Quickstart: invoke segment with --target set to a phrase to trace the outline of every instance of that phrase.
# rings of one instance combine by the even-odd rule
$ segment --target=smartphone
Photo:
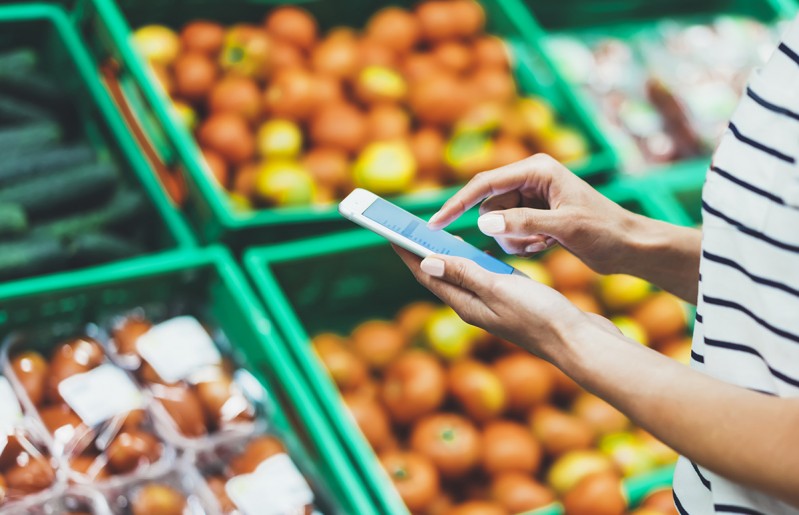
[[[382,236],[401,247],[421,257],[426,257],[434,254],[451,255],[470,259],[489,271],[501,274],[512,274],[526,276],[515,268],[483,252],[474,246],[459,239],[444,230],[430,230],[425,221],[369,191],[357,188],[339,203],[339,211],[342,216]]]

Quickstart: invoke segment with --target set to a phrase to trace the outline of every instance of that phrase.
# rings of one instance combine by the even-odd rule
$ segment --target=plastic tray
[[[380,502],[385,513],[408,513],[379,464],[373,451],[343,406],[339,392],[310,346],[310,336],[326,330],[346,335],[359,323],[370,318],[389,319],[403,306],[412,301],[436,299],[430,293],[415,282],[383,238],[365,230],[355,230],[340,234],[323,236],[315,239],[248,250],[244,257],[245,266],[261,297],[280,330],[325,413],[357,467],[364,482]],[[629,209],[662,219],[666,213],[661,207],[670,201],[667,191],[661,198],[642,194],[632,184],[619,184],[603,191],[617,202]],[[480,248],[492,248],[493,239],[480,233],[475,226],[476,210],[472,210],[450,227],[452,231]],[[642,478],[630,492],[632,502],[637,502],[649,488],[664,485],[662,473],[650,479]],[[559,513],[556,505],[552,511],[547,513]]]
[[[796,15],[799,5],[795,0],[567,0],[552,2],[545,0],[511,0],[520,6],[512,20],[521,28],[525,27],[541,36],[535,50],[542,51],[542,57],[555,72],[556,81],[564,85],[573,102],[592,120],[601,116],[596,105],[585,93],[570,83],[557,68],[555,61],[546,44],[547,36],[560,34],[598,36],[603,35],[615,36],[625,39],[647,30],[662,19],[705,21],[716,15],[723,14],[745,15],[766,22],[782,19],[791,19]],[[669,164],[653,166],[642,171],[639,175],[648,175],[661,172],[665,174],[690,168],[697,170],[701,177],[710,160],[710,155]]]
[[[47,72],[60,79],[62,88],[70,94],[80,114],[81,130],[99,152],[110,153],[119,165],[124,181],[144,191],[149,200],[153,217],[145,220],[151,226],[149,246],[153,251],[195,246],[195,240],[182,215],[171,204],[157,183],[98,78],[93,62],[63,9],[59,6],[40,3],[0,6],[0,50],[25,45],[35,48],[39,52]],[[74,272],[69,271],[10,281],[0,284],[0,294],[13,294],[17,288],[31,281],[37,284],[47,284],[55,288]],[[94,266],[88,269],[113,271],[128,266],[120,262]],[[143,258],[135,257],[132,262]]]
[[[234,345],[239,362],[244,363],[267,390],[268,424],[282,438],[292,456],[317,492],[319,505],[325,513],[373,513],[374,509],[355,473],[291,361],[273,326],[265,316],[253,293],[227,251],[214,247],[191,252],[176,252],[163,256],[139,260],[126,270],[115,269],[93,274],[77,273],[54,285],[36,286],[29,283],[22,286],[12,295],[0,295],[0,333],[4,336],[13,331],[49,327],[54,338],[73,334],[89,322],[103,320],[141,305],[150,313],[156,313],[168,306],[214,322]]]
[[[75,18],[91,39],[91,47],[96,50],[98,43],[114,42],[113,52],[121,67],[120,78],[148,134],[165,162],[178,165],[188,172],[189,192],[188,213],[205,241],[223,240],[236,247],[254,243],[268,243],[328,232],[344,227],[333,206],[258,210],[247,213],[236,212],[232,209],[225,192],[210,178],[193,137],[177,120],[166,95],[153,79],[148,68],[133,47],[130,28],[152,23],[163,24],[177,28],[191,19],[200,18],[214,19],[224,23],[261,19],[269,8],[277,4],[300,3],[317,17],[323,30],[339,24],[361,27],[372,13],[387,4],[412,5],[410,0],[380,2],[319,0],[280,2],[268,0],[235,0],[222,3],[197,0],[82,0],[76,5]],[[585,133],[590,142],[591,156],[574,167],[584,177],[611,171],[616,165],[616,157],[609,144],[582,110],[576,108],[562,84],[555,82],[550,65],[540,59],[537,51],[530,51],[531,33],[513,23],[517,5],[514,0],[480,0],[488,14],[488,32],[505,37],[516,58],[516,78],[523,92],[540,94],[548,99],[561,115],[564,121]],[[430,194],[408,195],[394,199],[403,207],[417,213],[436,209],[452,192],[450,188]],[[166,149],[158,146],[166,140]]]

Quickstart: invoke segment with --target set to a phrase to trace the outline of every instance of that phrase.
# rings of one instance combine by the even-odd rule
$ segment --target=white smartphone
[[[526,275],[509,265],[483,252],[479,249],[442,230],[432,231],[425,221],[369,191],[357,188],[339,203],[339,211],[342,216],[382,236],[403,248],[419,256],[424,257],[435,254],[451,255],[470,259],[491,272],[502,274]]]

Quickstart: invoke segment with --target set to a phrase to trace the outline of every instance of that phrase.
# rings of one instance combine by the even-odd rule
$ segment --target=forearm
[[[799,399],[784,399],[763,395],[716,380],[657,353],[652,350],[590,323],[586,320],[563,333],[563,342],[558,342],[546,356],[582,386],[608,401],[630,417],[633,421],[659,438],[683,455],[708,469],[739,483],[758,489],[799,507],[799,448],[796,444],[796,429],[799,425]]]
[[[638,215],[631,215],[625,228],[626,250],[618,264],[618,272],[638,276],[674,294],[692,304],[696,303],[699,278],[699,265],[701,250],[701,230],[677,226]]]

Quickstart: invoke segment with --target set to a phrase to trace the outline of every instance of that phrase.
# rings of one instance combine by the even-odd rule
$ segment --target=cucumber
[[[7,122],[14,122],[30,120],[50,119],[52,116],[49,111],[39,106],[12,96],[0,94],[0,121]]]
[[[15,183],[0,189],[0,202],[16,203],[22,206],[30,217],[35,217],[59,211],[74,205],[84,203],[112,191],[118,178],[115,167],[109,163],[96,163],[72,168],[53,174]]]
[[[70,145],[56,147],[33,154],[6,158],[0,161],[0,186],[21,179],[28,179],[41,175],[51,175],[62,170],[76,166],[88,164],[96,159],[96,154],[93,148],[88,144],[79,143]]]
[[[56,123],[52,121],[42,121],[40,122],[30,123],[4,128],[0,130],[0,155],[2,155],[4,161],[10,157],[22,155],[28,153],[57,145],[62,135],[61,127]]]
[[[33,73],[19,73],[0,74],[0,92],[14,96],[22,100],[36,104],[66,119],[67,114],[75,111],[71,109],[70,102],[61,84],[41,74],[33,72]]]
[[[53,271],[65,267],[68,263],[68,255],[59,240],[53,237],[33,237],[23,240],[4,243],[0,243],[0,281]]]
[[[12,204],[0,204],[0,237],[22,234],[28,229],[28,220],[24,209],[18,204]]]
[[[146,203],[142,194],[128,190],[119,190],[107,203],[95,210],[65,217],[55,221],[40,225],[32,231],[37,234],[59,237],[74,237],[84,232],[97,231],[118,226],[123,223],[131,221],[145,211]]]
[[[37,56],[34,50],[30,48],[19,48],[14,50],[3,52],[0,56],[0,75],[15,75],[28,74],[32,72],[36,66],[37,62]]]
[[[141,247],[118,236],[99,232],[91,232],[78,235],[68,243],[67,249],[76,265],[82,266],[126,258],[144,252]]]

